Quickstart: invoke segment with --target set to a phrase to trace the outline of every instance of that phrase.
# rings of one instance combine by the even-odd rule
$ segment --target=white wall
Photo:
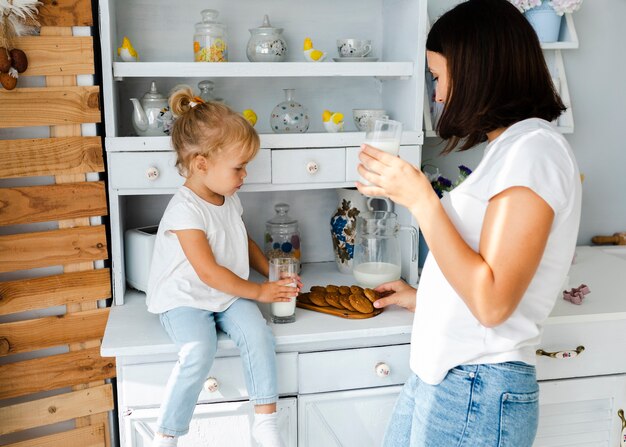
[[[624,136],[626,131],[626,13],[626,0],[585,0],[580,10],[573,14],[574,21],[580,44],[577,50],[562,50],[569,87],[575,126],[574,133],[566,136],[574,151],[581,171],[584,175],[582,219],[578,240],[579,245],[591,244],[591,236],[626,231],[626,144]],[[481,149],[473,149],[461,154],[452,154],[443,158],[438,157],[441,146],[436,147],[437,139],[427,138],[424,150],[424,160],[432,159],[448,178],[456,177],[458,164],[463,163],[472,168],[476,166],[482,154]],[[452,0],[430,0],[429,13],[432,20],[458,1]]]

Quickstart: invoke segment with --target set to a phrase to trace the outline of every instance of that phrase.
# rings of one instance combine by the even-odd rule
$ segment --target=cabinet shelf
[[[117,79],[128,77],[210,77],[214,78],[221,77],[237,78],[264,77],[370,77],[402,79],[407,79],[414,75],[414,62],[347,62],[343,63],[329,62],[316,63],[302,62],[267,63],[234,62],[222,63],[171,62],[113,62],[113,75]]]
[[[274,149],[291,148],[340,147],[360,146],[365,138],[365,132],[342,132],[337,133],[275,134],[260,134],[262,148],[270,148]],[[172,147],[168,136],[145,137],[130,136],[126,137],[106,137],[106,148],[108,152],[147,151],[171,151]],[[401,145],[421,145],[423,141],[423,131],[403,131]]]

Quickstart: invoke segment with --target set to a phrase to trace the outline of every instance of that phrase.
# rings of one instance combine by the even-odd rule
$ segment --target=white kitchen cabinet
[[[189,432],[179,439],[178,447],[222,446],[253,447],[257,444],[251,438],[251,428],[253,420],[253,409],[248,401],[197,405],[190,426]],[[158,415],[158,407],[149,409],[127,410],[121,418],[122,445],[130,447],[150,447]],[[277,406],[278,422],[283,442],[286,447],[297,447],[297,404],[295,398],[279,399]]]
[[[540,416],[537,434],[534,447],[568,446],[587,447],[605,446],[610,447],[624,446],[626,441],[623,431],[623,421],[619,415],[619,410],[626,411],[626,374],[564,380],[540,381]]]
[[[298,401],[298,447],[362,447],[369,446],[373,447],[382,445],[383,435],[398,395],[402,386],[392,386],[367,390],[361,390],[325,393],[299,396]]]

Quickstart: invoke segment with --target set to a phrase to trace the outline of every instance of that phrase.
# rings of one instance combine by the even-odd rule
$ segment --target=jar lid
[[[143,95],[142,100],[161,100],[166,98],[162,95],[162,94],[158,92],[155,81],[152,81],[151,84],[150,91],[147,92]]]
[[[269,16],[265,13],[262,25],[256,28],[253,28],[249,29],[250,33],[278,33],[278,34],[282,33],[283,29],[284,28],[278,28],[272,27],[269,20]]]
[[[218,10],[210,9],[205,9],[201,11],[202,18],[202,22],[195,23],[196,30],[199,31],[207,31],[205,32],[216,31],[222,33],[226,30],[226,25],[216,20],[219,14]]]
[[[277,214],[271,219],[266,222],[268,228],[281,229],[285,231],[289,230],[294,232],[297,231],[298,221],[287,214],[289,210],[289,205],[285,203],[277,203],[274,208]]]

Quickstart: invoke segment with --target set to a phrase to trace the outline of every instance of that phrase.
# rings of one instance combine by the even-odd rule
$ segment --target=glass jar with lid
[[[200,91],[199,97],[203,99],[205,102],[214,101],[218,102],[225,103],[223,98],[216,97],[213,91],[214,89],[214,82],[209,80],[203,80],[198,83],[198,87]]]
[[[288,215],[289,205],[285,203],[279,203],[275,205],[276,216],[266,222],[265,243],[265,254],[269,259],[281,257],[294,257],[298,262],[298,272],[300,268],[301,253],[300,246],[300,238],[297,220]]]
[[[197,62],[224,62],[228,61],[228,50],[226,25],[217,21],[219,11],[212,9],[206,9],[201,11],[202,21],[195,24],[195,30],[193,46],[194,48],[194,60]]]

